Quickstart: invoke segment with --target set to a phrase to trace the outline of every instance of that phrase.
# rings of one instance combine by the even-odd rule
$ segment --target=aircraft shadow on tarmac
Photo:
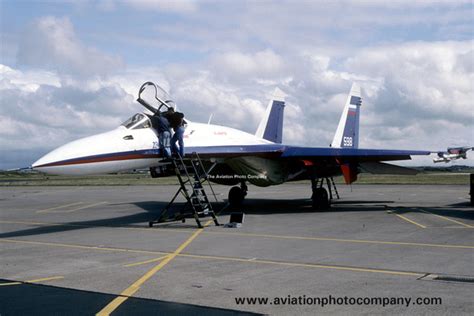
[[[330,208],[326,210],[314,210],[312,207],[312,203],[310,199],[290,199],[286,200],[278,199],[280,200],[270,199],[246,199],[242,206],[239,210],[249,214],[271,214],[304,213],[338,212],[370,211],[384,211],[384,207],[383,204],[390,203],[393,201],[339,201],[335,200]]]
[[[247,214],[284,214],[313,213],[317,214],[323,212],[331,213],[338,212],[382,212],[387,210],[386,204],[394,203],[392,201],[370,200],[334,200],[331,207],[327,210],[321,211],[316,211],[311,208],[311,199],[292,199],[285,200],[281,199],[277,200],[273,199],[246,199],[241,207],[237,209],[226,209],[218,215],[226,215],[232,212],[243,212]],[[129,205],[134,205],[145,211],[135,214],[125,216],[86,221],[59,223],[0,234],[0,238],[7,238],[55,233],[94,227],[147,227],[148,222],[157,218],[168,203],[159,201],[141,201],[143,202],[112,204],[108,206]],[[466,203],[464,202],[441,207],[423,207],[422,209],[432,213],[438,215],[468,220],[474,220],[474,209],[469,204],[466,208]],[[193,219],[189,219],[184,225],[180,222],[158,224],[162,227],[185,228],[196,228],[195,223]],[[388,209],[395,209],[399,214],[408,213],[422,213],[422,211],[412,207],[411,208],[392,206]],[[174,212],[178,212],[183,206],[185,202],[179,202],[171,208],[170,216]],[[225,202],[213,203],[213,208],[217,212],[225,207]]]
[[[79,290],[39,284],[28,284],[24,283],[18,285],[0,286],[0,315],[92,315],[98,312],[114,299],[116,295],[97,292]],[[127,315],[131,314],[142,315],[236,315],[262,315],[254,313],[225,309],[149,299],[131,297],[114,311],[113,315]],[[15,281],[0,279],[0,283],[16,282]]]
[[[0,238],[7,238],[16,237],[37,235],[55,233],[89,228],[94,227],[128,227],[134,224],[140,223],[140,226],[159,215],[161,209],[162,209],[166,206],[166,202],[141,202],[136,204],[148,212],[142,212],[135,214],[112,218],[107,218],[94,220],[57,223],[18,231],[3,233],[0,234]],[[118,206],[122,204],[114,204]],[[153,210],[154,214],[150,214]]]
[[[464,201],[466,202],[461,202],[448,205],[452,207],[463,208],[471,208],[469,209],[474,210],[474,208],[472,204],[468,201]]]
[[[362,201],[358,200],[350,201],[335,201],[330,209],[323,211],[315,211],[312,207],[312,203],[310,199],[264,199],[261,198],[257,199],[246,199],[241,207],[235,208],[226,207],[228,201],[222,202],[212,203],[213,209],[220,215],[225,215],[234,212],[243,212],[249,214],[287,214],[329,212],[373,211],[384,211],[384,204],[391,203],[394,201]],[[151,201],[132,203],[150,213],[154,213],[155,216],[160,214],[160,209],[157,202]],[[178,203],[171,209],[170,214],[178,213],[185,203]]]

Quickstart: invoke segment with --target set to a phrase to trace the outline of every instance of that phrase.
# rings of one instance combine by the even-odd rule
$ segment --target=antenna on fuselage
[[[213,113],[211,113],[208,121],[208,124],[209,126],[213,117]]]

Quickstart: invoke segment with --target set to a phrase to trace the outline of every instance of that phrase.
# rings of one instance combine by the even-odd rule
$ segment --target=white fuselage
[[[142,114],[142,119],[127,127],[122,126],[110,131],[70,142],[52,151],[41,158],[31,166],[36,170],[51,174],[74,175],[100,174],[155,167],[160,164],[161,157],[158,153],[158,138],[156,132],[147,121],[148,117]],[[195,148],[213,146],[225,146],[271,144],[273,143],[242,131],[227,127],[215,125],[188,122],[184,136],[185,148]]]

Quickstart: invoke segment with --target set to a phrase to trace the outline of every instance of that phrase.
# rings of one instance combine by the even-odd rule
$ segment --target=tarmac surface
[[[311,210],[310,185],[286,184],[262,189],[251,186],[242,210],[245,214],[245,222],[241,228],[216,227],[212,223],[203,229],[197,229],[194,221],[161,224],[149,229],[148,222],[157,216],[176,191],[176,186],[84,187],[5,187],[0,189],[0,315],[51,314],[88,315],[100,312],[113,315],[128,314],[273,314],[277,315],[330,313],[341,314],[440,314],[474,315],[474,210],[468,203],[469,185],[358,185],[337,187],[342,199],[336,200],[329,211],[317,212]],[[219,201],[225,201],[229,187],[214,186]],[[224,213],[218,217],[221,223],[229,222],[229,215]],[[239,305],[238,299],[260,298],[260,302],[247,301]],[[223,207],[224,202],[214,204],[216,209]]]

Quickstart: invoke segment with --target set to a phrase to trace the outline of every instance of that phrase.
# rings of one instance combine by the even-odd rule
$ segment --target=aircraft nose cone
[[[58,149],[60,148],[58,148],[46,154],[33,163],[31,167],[37,170],[42,171],[43,168],[48,166],[59,160],[57,158],[58,154],[61,155],[61,153]]]
[[[103,172],[114,172],[108,169],[100,168],[105,165],[98,165],[99,161],[93,160],[103,155],[120,151],[120,145],[127,144],[123,137],[123,128],[118,129],[103,133],[83,138],[70,142],[51,151],[33,163],[32,168],[39,171],[50,174],[67,175],[94,174]]]
[[[97,152],[98,144],[106,144],[106,142],[101,140],[105,137],[108,141],[110,138],[104,133],[83,138],[67,143],[51,151],[43,156],[32,164],[33,169],[52,174],[63,174],[68,173],[69,162],[74,159],[95,154]]]
[[[41,163],[41,161],[44,156],[42,157],[36,161],[31,165],[31,168],[34,169],[40,165]]]
[[[89,147],[88,148],[88,143],[84,143],[84,139],[81,139],[68,143],[53,150],[49,152],[40,158],[32,164],[32,169],[51,174],[62,174],[64,170],[63,170],[69,160],[79,157],[83,155],[87,155]]]

